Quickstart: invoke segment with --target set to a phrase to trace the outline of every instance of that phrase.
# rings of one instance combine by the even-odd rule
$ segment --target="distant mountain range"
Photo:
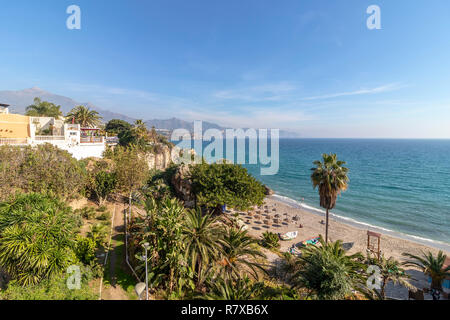
[[[83,105],[97,111],[103,118],[104,122],[114,119],[118,119],[133,123],[136,119],[123,114],[112,112],[98,107],[88,102],[82,103],[65,96],[58,95],[48,92],[37,87],[16,91],[0,91],[0,103],[10,104],[10,112],[15,113],[24,114],[26,110],[26,107],[32,104],[35,97],[39,97],[42,100],[50,102],[61,106],[61,110],[65,114],[67,113],[76,106]],[[179,128],[187,129],[191,132],[193,132],[194,123],[192,122],[176,118],[172,118],[170,119],[160,119],[146,120],[145,123],[150,128],[154,126],[156,128],[170,131]],[[212,128],[220,130],[224,130],[225,128],[219,125],[213,123],[202,121],[202,128],[205,130]],[[289,138],[298,137],[298,134],[286,131],[280,130],[280,137]]]

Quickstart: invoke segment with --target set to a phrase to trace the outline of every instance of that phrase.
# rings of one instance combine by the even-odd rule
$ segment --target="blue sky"
[[[0,38],[2,42],[0,53],[0,90],[18,90],[36,86],[53,93],[69,96],[81,102],[91,102],[99,107],[145,119],[175,117],[191,120],[206,120],[232,127],[262,127],[294,130],[306,137],[335,137],[450,138],[450,4],[449,0],[415,1],[349,0],[345,1],[303,0],[260,1],[254,0],[194,0],[190,1],[158,0],[103,1],[59,0],[27,1],[2,1],[0,16]],[[82,30],[66,29],[66,8],[73,3],[81,7],[82,14]],[[381,30],[368,30],[366,8],[373,3],[381,7]]]

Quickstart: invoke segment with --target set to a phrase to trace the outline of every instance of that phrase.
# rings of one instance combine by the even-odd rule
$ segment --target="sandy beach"
[[[284,214],[291,218],[298,215],[300,221],[292,222],[292,218],[287,226],[285,222],[278,224],[282,227],[267,227],[262,223],[266,218],[262,217],[260,223],[251,217],[243,215],[240,217],[245,221],[250,220],[249,229],[249,233],[257,237],[267,230],[277,233],[285,233],[289,231],[299,231],[298,237],[291,241],[281,241],[281,251],[287,251],[289,247],[296,243],[325,233],[325,226],[320,222],[326,218],[307,210],[293,207],[272,197],[268,197],[264,200],[269,209],[270,214],[272,218],[276,214],[280,214],[282,219],[286,217]],[[345,243],[353,243],[353,247],[349,251],[350,253],[359,252],[366,253],[367,243],[367,234],[368,228],[364,229],[360,228],[338,221],[330,216],[329,235],[331,241],[341,240]],[[395,237],[390,235],[382,234],[381,241],[381,251],[388,257],[392,256],[401,261],[405,258],[401,254],[405,252],[418,255],[425,251],[430,251],[436,254],[440,249],[422,244],[412,241]],[[443,250],[449,257],[450,251]],[[302,224],[303,228],[299,228],[299,224]],[[276,207],[276,211],[272,210]]]
[[[249,216],[248,213],[241,212],[240,217],[248,226],[248,231],[253,237],[260,238],[265,231],[282,234],[292,231],[298,231],[298,235],[296,239],[289,241],[280,241],[281,246],[279,251],[286,252],[293,245],[305,240],[325,234],[325,226],[320,222],[326,219],[318,214],[313,213],[303,209],[293,207],[273,197],[269,197],[265,199],[265,204],[268,208],[270,219],[272,222],[275,215],[279,214],[282,220],[288,216],[289,220],[288,224],[284,221],[274,225],[271,221],[270,225],[264,224],[264,220],[268,220],[265,212],[262,210],[260,219],[256,219],[255,216]],[[341,240],[345,243],[352,243],[352,248],[347,252],[352,253],[360,252],[365,254],[367,247],[367,233],[368,229],[359,228],[345,223],[340,222],[330,216],[329,237],[331,241]],[[401,255],[405,252],[417,255],[421,255],[424,252],[430,251],[436,254],[440,249],[404,239],[382,234],[380,244],[381,252],[387,257],[393,257],[400,261],[404,261],[405,257]],[[411,283],[420,288],[424,288],[430,286],[427,282],[427,277],[420,272],[411,269],[407,272],[412,275],[415,280]],[[407,288],[390,285],[387,291],[390,296],[400,299],[407,299],[408,293]],[[269,261],[277,260],[277,255],[269,253],[268,257]],[[294,216],[298,217],[299,221],[291,221]],[[449,251],[443,251],[449,256]],[[302,228],[298,227],[301,223]]]

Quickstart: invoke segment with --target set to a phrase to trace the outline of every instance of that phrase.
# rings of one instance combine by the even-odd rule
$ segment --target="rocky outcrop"
[[[146,159],[148,163],[149,168],[152,169],[159,170],[163,170],[169,167],[172,162],[171,157],[171,149],[169,146],[160,144],[161,145],[158,145],[154,152],[150,152],[146,153]]]
[[[268,186],[264,185],[265,191],[265,195],[270,196],[274,194],[274,191],[269,188]]]
[[[190,171],[188,165],[181,165],[172,177],[171,183],[178,197],[184,201],[187,207],[193,207],[195,204],[195,198],[193,193],[192,186],[190,178]]]

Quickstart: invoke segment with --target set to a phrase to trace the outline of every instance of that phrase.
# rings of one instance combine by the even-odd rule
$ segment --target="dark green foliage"
[[[143,192],[146,197],[151,197],[157,200],[163,200],[169,198],[175,198],[175,192],[173,188],[171,180],[173,176],[176,171],[176,166],[172,166],[163,171],[150,171],[150,177],[147,182],[147,183],[143,188]]]
[[[65,271],[67,267],[76,261],[76,257],[73,251],[75,236],[78,230],[76,226],[76,219],[70,207],[56,199],[46,196],[32,193],[25,195],[17,195],[15,199],[0,204],[0,265],[21,285],[37,284],[44,279],[48,279],[61,274]]]
[[[211,164],[204,163],[191,166],[191,177],[193,190],[196,196],[198,205],[203,206],[216,211],[221,212],[221,206],[225,204],[231,207],[241,210],[245,210],[254,205],[258,205],[262,204],[265,194],[265,189],[263,185],[248,173],[246,169],[240,165],[228,164]]]
[[[116,119],[112,119],[107,123],[105,127],[105,131],[111,134],[117,135],[123,131],[130,130],[132,127],[133,126],[129,123],[123,120]]]
[[[97,248],[97,244],[95,240],[91,238],[86,238],[79,236],[76,241],[75,250],[76,255],[79,260],[83,263],[86,264],[90,264],[95,258],[95,253]]]
[[[92,186],[92,190],[98,199],[100,206],[107,198],[115,189],[117,185],[117,177],[115,172],[99,171],[101,172],[96,173],[94,178],[94,182]]]
[[[268,231],[267,231],[262,234],[261,245],[264,247],[269,249],[278,248],[280,247],[278,235]]]

